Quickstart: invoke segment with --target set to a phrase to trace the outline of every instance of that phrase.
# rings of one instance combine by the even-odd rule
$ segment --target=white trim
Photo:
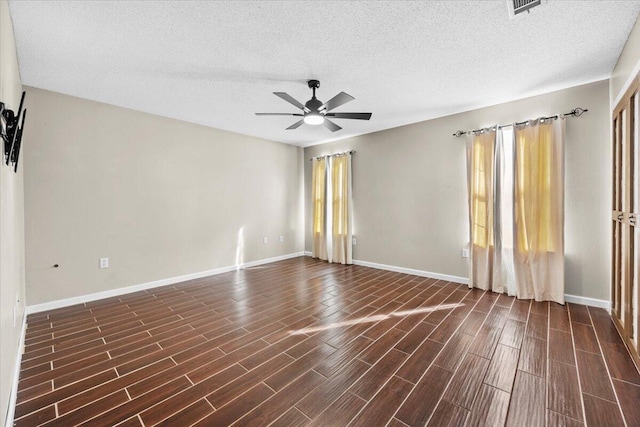
[[[312,256],[312,252],[310,251],[304,251],[304,256],[307,256],[311,257]]]
[[[5,422],[5,427],[12,427],[14,422],[15,410],[17,399],[17,394],[20,371],[26,332],[26,321],[27,315],[25,310],[22,317],[21,336],[20,334],[19,344],[11,387],[6,415]]]
[[[464,284],[468,284],[469,280],[468,278],[420,270],[402,267],[388,265],[358,260],[353,260],[353,264],[357,265],[374,268],[407,274],[418,276],[431,278]]]
[[[355,260],[352,262],[356,265],[396,272],[431,278],[464,284],[469,284],[469,279],[468,278],[420,270],[402,267],[388,265],[359,260]],[[580,296],[565,294],[565,301],[567,302],[603,308],[609,311],[611,305],[610,301]]]
[[[293,253],[245,263],[238,266],[234,265],[225,267],[163,279],[145,283],[91,294],[27,306],[25,310],[26,314],[31,314],[55,309],[88,302],[136,292],[143,290],[169,285],[186,281],[242,269],[302,256],[304,252]]]
[[[640,71],[640,60],[638,60],[636,64],[622,88],[614,100],[614,101],[610,107],[612,111],[613,111],[620,101],[630,86],[633,81]]]
[[[580,296],[565,294],[565,302],[567,302],[585,305],[607,309],[605,310],[610,311],[611,304],[610,301]]]

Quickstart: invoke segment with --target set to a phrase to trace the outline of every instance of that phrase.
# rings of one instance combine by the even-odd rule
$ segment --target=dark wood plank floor
[[[562,426],[640,426],[640,377],[605,310],[585,306],[538,303],[475,290],[458,284],[357,266],[341,267],[304,257],[29,316],[14,425],[167,426],[267,426],[403,426],[407,425]]]

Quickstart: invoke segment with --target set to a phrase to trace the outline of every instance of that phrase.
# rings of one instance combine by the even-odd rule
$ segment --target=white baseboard
[[[24,346],[26,331],[26,319],[27,315],[26,310],[22,317],[21,334],[20,333],[19,345],[16,357],[16,364],[14,370],[11,386],[7,411],[5,421],[5,427],[12,427],[13,425],[15,413],[15,408],[17,400],[17,394],[22,355],[24,351]]]
[[[121,288],[75,297],[44,303],[27,306],[25,310],[27,315],[84,303],[126,294],[163,286],[214,275],[252,267],[297,257],[305,255],[303,251],[245,263],[238,266],[235,265],[169,278]]]
[[[432,272],[408,268],[388,265],[358,260],[353,260],[353,264],[368,267],[418,276],[431,278],[464,284],[469,284],[469,278]]]
[[[565,294],[565,301],[567,302],[596,307],[603,308],[610,312],[611,306],[610,301],[590,298],[586,297],[578,296],[567,294]]]
[[[464,284],[469,284],[469,278],[443,274],[408,268],[382,264],[359,260],[353,260],[353,264],[373,268],[402,273],[431,278]],[[610,301],[591,298],[567,294],[565,294],[565,301],[568,302],[602,308],[610,311],[611,305]],[[311,256],[311,252],[306,251],[303,253],[307,256]]]

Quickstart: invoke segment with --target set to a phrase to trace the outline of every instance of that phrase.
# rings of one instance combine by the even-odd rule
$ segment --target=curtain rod
[[[324,156],[320,156],[314,157],[309,159],[309,161],[313,161],[314,159],[318,159],[326,157],[331,157],[343,155],[347,154],[355,154],[356,152],[355,150],[351,150],[345,152],[328,155]]]
[[[578,107],[572,110],[568,113],[563,114],[564,116],[579,117],[584,113],[589,110]],[[475,130],[471,130],[465,131],[459,130],[452,135],[458,137],[472,133],[479,132],[483,132],[485,129],[477,129]],[[555,116],[543,117],[540,119],[544,120],[557,119],[560,115],[553,115]],[[516,122],[515,125],[525,125],[529,123],[529,120],[522,122]],[[511,126],[514,124],[507,124],[503,125],[498,125],[498,129],[505,127]]]

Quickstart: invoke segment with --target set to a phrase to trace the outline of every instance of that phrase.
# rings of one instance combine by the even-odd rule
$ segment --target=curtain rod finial
[[[583,109],[579,107],[577,108],[576,108],[571,111],[571,115],[578,117],[582,115],[583,113],[588,111],[588,109]]]

